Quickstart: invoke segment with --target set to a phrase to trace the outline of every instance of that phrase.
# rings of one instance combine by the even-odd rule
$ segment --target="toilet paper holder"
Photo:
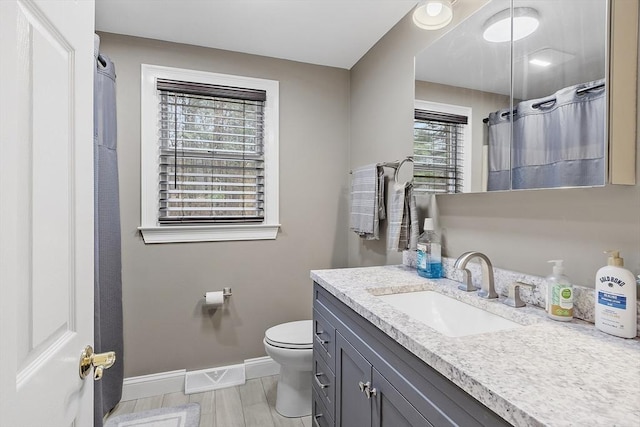
[[[204,294],[204,306],[208,309],[214,309],[219,308],[225,306],[228,302],[228,300],[232,294],[230,286],[222,289],[224,291],[209,291]]]
[[[232,292],[231,287],[224,287],[222,293],[223,291],[223,296],[225,299],[232,296]],[[206,297],[206,292],[204,295],[205,299]]]

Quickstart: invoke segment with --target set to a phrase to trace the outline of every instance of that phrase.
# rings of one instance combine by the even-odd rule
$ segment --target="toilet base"
[[[303,371],[288,369],[281,365],[280,374],[277,386],[276,411],[281,415],[285,417],[302,417],[310,415],[312,411],[311,397],[311,371]]]

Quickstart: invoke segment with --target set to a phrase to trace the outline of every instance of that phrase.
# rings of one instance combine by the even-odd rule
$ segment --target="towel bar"
[[[407,156],[406,158],[402,160],[398,160],[390,162],[386,162],[378,163],[378,166],[387,167],[392,168],[398,170],[404,162],[409,161],[413,162],[413,157],[411,156]],[[352,170],[348,173],[352,174],[354,170]]]

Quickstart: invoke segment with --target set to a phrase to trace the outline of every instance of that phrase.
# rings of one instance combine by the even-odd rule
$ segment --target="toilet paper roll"
[[[206,292],[205,297],[205,305],[209,307],[219,307],[223,305],[224,303],[224,296],[222,291],[213,291],[209,292]]]

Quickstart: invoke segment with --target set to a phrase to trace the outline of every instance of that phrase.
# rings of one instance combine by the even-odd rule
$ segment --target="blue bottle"
[[[417,245],[417,273],[421,276],[427,278],[442,278],[442,270],[441,247],[440,237],[434,230],[433,218],[425,218],[424,223],[424,231],[419,237]]]

